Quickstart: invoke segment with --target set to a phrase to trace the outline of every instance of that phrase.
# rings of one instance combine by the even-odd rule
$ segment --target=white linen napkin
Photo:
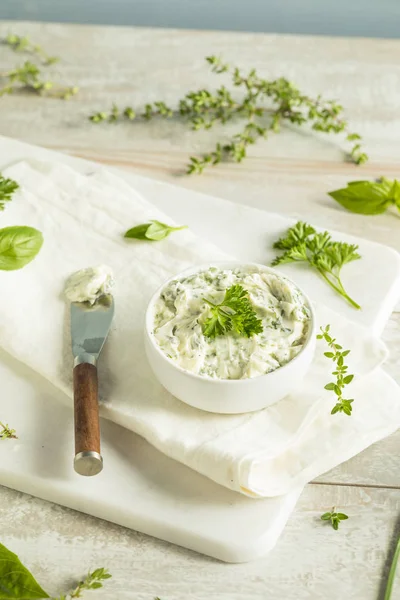
[[[22,224],[36,227],[44,233],[44,246],[35,261],[20,271],[0,272],[0,346],[72,396],[72,361],[69,331],[69,308],[62,297],[66,277],[78,269],[103,263],[113,268],[117,282],[115,293],[116,317],[100,362],[102,415],[138,433],[164,453],[225,486],[250,496],[273,496],[286,493],[347,459],[400,427],[400,388],[378,368],[386,356],[385,346],[366,330],[324,307],[317,305],[317,317],[321,325],[330,324],[335,336],[344,348],[352,349],[348,357],[349,372],[357,374],[348,391],[354,399],[352,416],[329,414],[336,398],[323,388],[331,379],[332,363],[322,355],[327,348],[319,341],[314,362],[301,388],[274,406],[256,413],[229,416],[206,413],[188,406],[173,397],[160,386],[148,366],[143,347],[143,321],[148,300],[154,291],[166,278],[192,265],[231,258],[207,242],[184,230],[159,243],[128,241],[121,237],[128,227],[153,219],[171,221],[123,182],[105,170],[86,177],[61,164],[30,164],[23,162],[8,168],[3,174],[18,181],[22,189],[1,216],[1,225]]]

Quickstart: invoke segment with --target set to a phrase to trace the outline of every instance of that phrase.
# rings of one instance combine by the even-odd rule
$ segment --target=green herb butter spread
[[[221,379],[241,379],[254,377],[271,372],[287,363],[299,353],[307,337],[310,323],[310,313],[306,300],[298,288],[282,276],[254,266],[245,266],[226,270],[214,267],[168,283],[162,291],[155,305],[153,334],[158,345],[165,355],[185,370],[205,377]],[[225,290],[235,284],[239,284],[248,292],[250,300],[258,318],[262,320],[263,332],[248,338],[232,332],[212,338],[203,335],[202,324],[210,315],[210,308],[203,298],[219,304],[223,299]]]
[[[65,291],[65,295],[70,302],[88,302],[93,305],[99,297],[111,292],[114,284],[113,275],[111,268],[101,264],[100,266],[87,268],[79,271],[71,275],[66,282]]]

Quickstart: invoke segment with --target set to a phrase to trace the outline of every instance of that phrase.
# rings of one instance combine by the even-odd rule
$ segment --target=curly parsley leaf
[[[206,299],[204,299],[210,308],[211,315],[204,323],[202,327],[204,336],[214,338],[219,335],[224,335],[231,331],[243,336],[248,337],[263,332],[262,322],[258,317],[252,305],[247,291],[241,285],[237,284],[227,289],[223,300],[220,304],[216,304]]]
[[[366,215],[376,215],[384,213],[390,205],[395,205],[400,211],[400,183],[396,180],[389,180],[383,177],[375,181],[359,181],[349,182],[346,188],[340,189],[327,193],[342,206],[348,210],[354,213]]]
[[[8,178],[4,178],[0,172],[0,211],[4,210],[5,206],[5,202],[11,201],[12,196],[19,187],[18,183],[13,180]]]
[[[304,242],[311,235],[316,233],[315,229],[310,225],[306,223],[302,222],[298,222],[295,226],[288,230],[286,237],[280,239],[272,245],[274,248],[282,250],[287,250],[292,248]]]
[[[285,251],[271,262],[272,266],[296,262],[305,262],[318,271],[325,281],[338,293],[342,296],[355,308],[361,308],[346,292],[340,278],[341,268],[348,263],[361,258],[357,245],[333,241],[328,232],[318,233],[310,224],[299,222],[287,231],[286,237],[280,239],[272,246]]]
[[[141,224],[130,229],[125,233],[125,238],[153,241],[159,241],[169,236],[172,232],[181,230],[187,228],[187,226],[173,227],[156,220],[153,220],[148,223]]]

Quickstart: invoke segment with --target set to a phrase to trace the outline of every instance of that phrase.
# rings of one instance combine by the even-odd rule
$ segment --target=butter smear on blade
[[[311,316],[307,301],[298,288],[285,278],[268,270],[252,266],[245,266],[232,269],[211,268],[171,282],[164,287],[155,305],[153,334],[157,343],[164,354],[182,368],[200,376],[221,379],[240,379],[256,377],[273,371],[289,362],[300,352],[308,336]],[[211,338],[204,335],[202,325],[210,315],[210,308],[205,299],[217,304],[223,300],[226,288],[239,283],[248,293],[251,304],[262,324],[263,332],[248,338],[231,331],[226,334]]]
[[[71,275],[66,282],[65,291],[65,295],[70,302],[87,302],[93,305],[96,301],[100,297],[111,292],[114,285],[113,273],[110,267],[103,265],[95,267],[91,267],[83,269]]]

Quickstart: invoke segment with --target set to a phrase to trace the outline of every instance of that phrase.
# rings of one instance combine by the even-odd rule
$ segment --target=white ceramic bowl
[[[145,320],[145,349],[151,367],[158,380],[169,392],[182,401],[192,406],[209,412],[229,414],[233,414],[257,411],[273,404],[280,400],[298,387],[310,367],[315,352],[316,336],[316,324],[314,311],[309,299],[297,284],[276,270],[254,263],[231,262],[218,262],[189,269],[170,278],[156,291],[149,303]],[[286,364],[269,373],[251,378],[235,380],[207,378],[185,370],[165,355],[158,345],[152,333],[154,322],[154,304],[158,299],[163,288],[171,281],[184,278],[196,272],[206,270],[212,266],[224,269],[231,269],[239,267],[255,267],[284,277],[301,291],[310,310],[311,322],[306,342],[299,354]]]

